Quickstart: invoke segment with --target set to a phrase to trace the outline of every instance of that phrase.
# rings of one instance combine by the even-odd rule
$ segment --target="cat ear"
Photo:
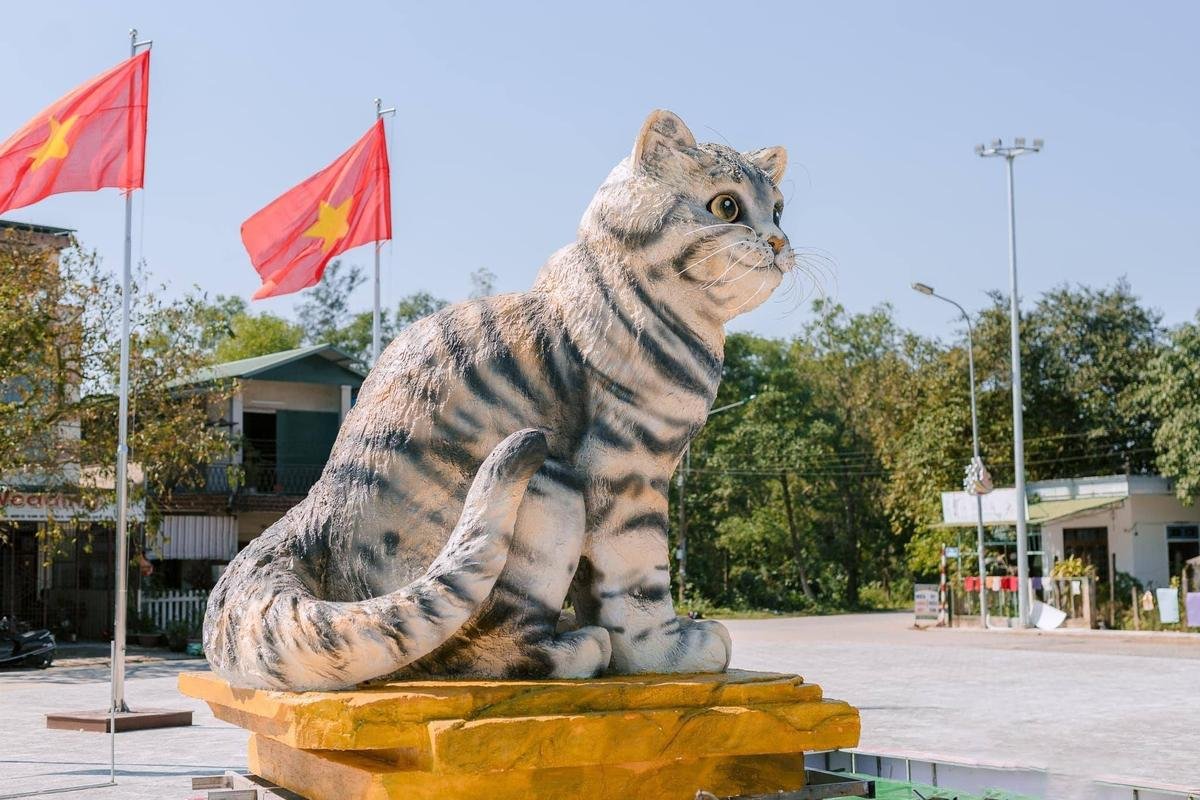
[[[761,149],[745,154],[746,159],[757,168],[763,171],[777,187],[780,183],[787,168],[787,153],[785,147],[772,147]]]
[[[633,151],[632,162],[636,168],[644,168],[661,158],[665,151],[670,151],[696,147],[696,141],[691,132],[680,118],[670,111],[660,109],[652,112],[646,119],[636,140]]]

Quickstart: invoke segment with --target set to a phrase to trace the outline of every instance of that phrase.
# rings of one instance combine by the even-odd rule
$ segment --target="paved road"
[[[1141,636],[1102,632],[1086,635],[998,631],[913,629],[911,613],[729,621],[735,648],[733,667],[793,671],[824,687],[826,694],[859,706],[864,724],[860,748],[871,753],[919,752],[950,760],[1041,768],[1061,774],[1200,786],[1200,637]]]
[[[862,750],[877,752],[922,752],[950,760],[1020,765],[1086,776],[1108,775],[1200,786],[1200,636],[1193,640],[1112,635],[1074,636],[971,631],[913,630],[908,613],[726,622],[735,639],[734,667],[797,672],[824,687],[827,695],[852,702],[863,711]],[[108,670],[87,660],[39,672],[0,672],[0,794],[106,780],[108,773],[108,736],[44,729],[45,712],[106,707]],[[117,738],[118,786],[63,797],[181,800],[200,796],[188,789],[190,776],[245,768],[246,733],[213,719],[205,706],[175,692],[177,672],[205,668],[199,660],[160,660],[130,665],[126,696],[137,707],[192,708],[196,714],[193,728],[123,733]]]
[[[43,716],[48,712],[108,708],[108,668],[91,664],[71,666],[65,661],[46,670],[0,672],[0,777],[0,794],[108,781],[110,737],[104,734],[48,730]],[[126,696],[132,708],[194,709],[193,727],[119,733],[117,740],[117,786],[52,796],[97,800],[179,800],[204,796],[190,790],[190,776],[222,773],[227,769],[245,770],[247,736],[243,731],[214,719],[204,704],[182,696],[175,689],[179,671],[207,668],[201,659],[165,660],[128,665]]]

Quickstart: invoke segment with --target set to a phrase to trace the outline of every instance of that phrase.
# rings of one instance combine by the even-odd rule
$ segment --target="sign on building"
[[[52,517],[62,523],[75,519],[91,521],[115,520],[116,504],[105,505],[90,510],[84,507],[78,497],[60,493],[30,492],[11,490],[0,491],[0,505],[3,509],[2,518],[10,521],[27,522],[44,522]],[[139,521],[144,518],[144,504],[130,504],[129,515],[131,519]]]
[[[942,492],[943,522],[949,524],[974,524],[977,520],[977,500],[982,500],[983,524],[1013,523],[1017,516],[1017,497],[1015,488],[994,489],[990,494],[977,496],[963,492]]]

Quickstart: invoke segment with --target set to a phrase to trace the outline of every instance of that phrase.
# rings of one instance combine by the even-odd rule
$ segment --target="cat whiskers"
[[[751,251],[744,253],[730,264],[721,275],[705,284],[700,289],[706,289],[710,288],[718,282],[722,282],[726,275],[746,257]],[[742,239],[740,243],[749,243]]]
[[[741,244],[750,244],[750,240],[742,239],[721,247],[709,254],[689,264],[683,269],[676,273],[677,276],[683,274],[689,270],[718,254],[726,250]]]
[[[751,301],[756,298],[758,294],[765,286],[770,276],[766,275],[763,279],[759,286],[754,292],[735,308],[731,310],[730,314],[736,314],[737,312]]]
[[[746,269],[742,274],[735,278],[721,281],[722,284],[727,285],[731,285],[741,280],[745,277],[757,271],[768,259],[766,255],[762,255],[756,264]]]

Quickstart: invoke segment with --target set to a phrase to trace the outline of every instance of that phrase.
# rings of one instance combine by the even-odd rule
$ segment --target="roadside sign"
[[[935,584],[914,584],[914,599],[915,617],[917,621],[938,621],[940,605],[939,598],[939,586]]]
[[[947,558],[952,559],[959,557],[960,551],[957,546],[947,546],[945,549],[945,554]]]

